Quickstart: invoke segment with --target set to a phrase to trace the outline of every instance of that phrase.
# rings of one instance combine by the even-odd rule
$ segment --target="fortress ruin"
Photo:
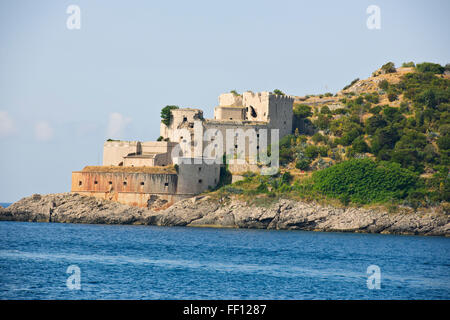
[[[248,152],[251,148],[250,139],[239,137],[239,132],[245,133],[249,128],[259,139],[259,132],[266,132],[270,135],[271,129],[277,129],[279,138],[292,133],[294,97],[267,92],[255,93],[248,91],[242,94],[228,93],[219,95],[219,105],[214,108],[214,119],[204,119],[202,110],[189,108],[172,109],[169,125],[160,122],[160,141],[126,141],[108,140],[103,145],[103,166],[87,166],[83,170],[72,173],[72,192],[120,202],[126,204],[157,209],[165,208],[182,199],[191,197],[218,186],[222,165],[213,161],[205,161],[204,152],[207,144],[197,146],[193,139],[195,130],[209,131],[215,133],[210,137],[208,142],[214,145],[220,143],[225,147],[239,149]],[[255,164],[229,164],[229,168],[232,173],[258,170]],[[232,129],[236,132],[231,141],[227,141],[227,129]],[[222,154],[212,154],[213,158],[222,157],[226,150],[222,149]],[[183,151],[181,156],[174,156],[176,150]],[[187,159],[185,150],[192,150]],[[222,141],[214,140],[221,137]],[[253,147],[259,148],[259,144]]]

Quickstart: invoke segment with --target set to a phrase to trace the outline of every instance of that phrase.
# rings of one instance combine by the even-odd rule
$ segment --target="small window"
[[[79,186],[83,185],[82,184],[82,181],[79,181]]]
[[[233,118],[228,118],[231,120],[233,120]]]
[[[194,124],[192,123],[190,123],[189,126],[190,128],[194,128]]]
[[[109,181],[109,185],[112,185],[112,181]]]
[[[198,171],[201,171],[202,168],[200,167],[199,166]]]
[[[257,146],[257,149],[259,149],[259,146]]]
[[[238,147],[238,145],[235,145],[235,149],[239,148]]]
[[[93,183],[97,185],[98,183],[98,181],[93,181],[95,182]]]
[[[143,186],[144,186],[144,182],[141,182],[140,185]]]
[[[202,183],[202,179],[199,179],[198,182],[201,183]]]
[[[167,187],[168,187],[168,182],[165,182],[164,186]]]
[[[257,135],[257,138],[259,138],[259,132]]]
[[[126,180],[125,182],[124,180],[123,185],[126,186],[127,184]]]
[[[187,121],[187,117],[185,115],[183,118],[183,121]]]

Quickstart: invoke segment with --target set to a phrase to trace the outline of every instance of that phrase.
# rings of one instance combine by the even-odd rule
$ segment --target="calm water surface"
[[[450,239],[437,237],[376,235],[310,232],[167,227],[60,224],[45,223],[0,222],[0,299],[450,299]],[[65,272],[70,265],[79,266],[81,273],[81,290],[69,290],[65,284],[69,275]],[[367,288],[367,268],[371,264],[381,268],[381,290],[371,290]]]

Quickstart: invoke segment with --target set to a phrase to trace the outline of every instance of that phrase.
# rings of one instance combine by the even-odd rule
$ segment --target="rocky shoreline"
[[[224,203],[207,196],[201,196],[181,201],[165,210],[157,211],[129,206],[107,200],[103,200],[71,193],[58,193],[60,194],[35,195],[21,199],[7,208],[0,208],[0,220],[5,221],[52,222],[67,223],[104,224],[130,224],[168,226],[212,227],[318,231],[335,232],[350,232],[417,235],[450,236],[450,222],[449,215],[443,213],[431,211],[415,212],[399,212],[391,213],[381,210],[361,208],[340,208],[291,200],[281,199],[266,207],[254,206],[250,207],[245,202],[237,200],[230,200]]]

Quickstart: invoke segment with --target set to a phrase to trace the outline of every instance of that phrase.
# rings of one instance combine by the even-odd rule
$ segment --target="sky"
[[[356,78],[367,78],[384,63],[392,61],[398,66],[407,61],[421,62],[428,61],[444,65],[450,62],[449,20],[450,4],[449,0],[406,1],[349,0],[345,1],[244,1],[228,1],[69,0],[0,0],[0,202],[13,202],[35,193],[57,193],[70,191],[71,173],[89,165],[101,165],[103,142],[109,138],[144,141],[155,140],[159,135],[160,111],[166,104],[203,109],[206,117],[212,117],[219,94],[233,90],[271,91],[279,89],[294,96],[338,91]],[[367,21],[373,15],[366,8],[375,4],[380,10],[379,29],[368,28]],[[80,20],[74,20],[73,11],[66,12],[72,4],[80,9]],[[79,29],[68,28],[68,21],[80,21]]]

